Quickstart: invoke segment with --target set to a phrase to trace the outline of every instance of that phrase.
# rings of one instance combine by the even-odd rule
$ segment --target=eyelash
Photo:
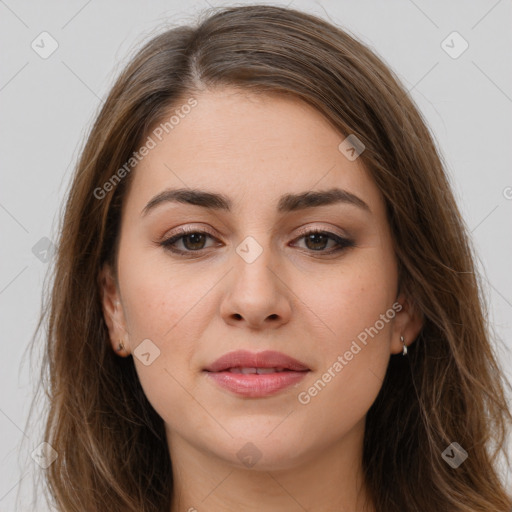
[[[342,251],[345,249],[356,246],[354,240],[341,237],[333,233],[323,230],[314,228],[304,232],[297,238],[293,241],[299,240],[313,234],[319,234],[326,235],[337,243],[338,247],[327,250],[317,250],[319,251],[308,250],[313,253],[318,253],[323,256],[325,256]],[[186,257],[195,257],[190,254],[202,252],[207,249],[191,250],[186,250],[186,251],[175,249],[172,245],[189,234],[197,234],[208,235],[214,239],[214,235],[207,231],[204,231],[192,228],[182,228],[178,233],[167,239],[160,242],[158,244],[173,253]]]

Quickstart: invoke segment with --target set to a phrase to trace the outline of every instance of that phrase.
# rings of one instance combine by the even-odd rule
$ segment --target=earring
[[[117,348],[117,352],[118,352],[124,349],[124,346],[122,342],[120,340]]]
[[[402,354],[404,356],[406,356],[408,351],[407,346],[404,340],[404,337],[402,336],[400,336],[400,341],[401,341],[403,345],[403,349]]]

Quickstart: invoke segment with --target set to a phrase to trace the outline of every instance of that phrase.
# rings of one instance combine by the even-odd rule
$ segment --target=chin
[[[268,431],[264,434],[254,435],[247,431],[244,436],[235,436],[235,439],[230,439],[228,445],[220,447],[217,445],[213,451],[221,458],[225,459],[228,463],[234,465],[238,468],[254,471],[274,471],[291,469],[307,459],[305,447],[302,439],[296,439],[285,431],[281,437],[276,435],[274,439],[269,438]],[[221,449],[225,447],[225,451]]]

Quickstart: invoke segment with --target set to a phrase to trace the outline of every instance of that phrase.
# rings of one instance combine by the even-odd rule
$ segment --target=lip
[[[240,350],[225,354],[204,369],[205,374],[221,387],[231,392],[244,397],[259,398],[272,395],[302,380],[310,370],[307,366],[296,359],[276,351],[265,351],[256,353]],[[261,374],[244,374],[231,372],[230,368],[283,368],[285,371]]]
[[[225,354],[204,369],[205,371],[214,372],[218,372],[226,370],[230,368],[244,367],[249,368],[268,368],[281,367],[295,371],[306,371],[310,369],[307,366],[299,361],[285,354],[275,351],[266,351],[254,353],[244,350],[238,350]]]

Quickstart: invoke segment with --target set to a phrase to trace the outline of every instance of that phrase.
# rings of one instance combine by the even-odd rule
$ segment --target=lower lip
[[[267,374],[243,374],[224,371],[222,372],[206,372],[208,376],[214,380],[218,385],[240,396],[255,398],[270,396],[302,380],[309,371],[286,371]]]

